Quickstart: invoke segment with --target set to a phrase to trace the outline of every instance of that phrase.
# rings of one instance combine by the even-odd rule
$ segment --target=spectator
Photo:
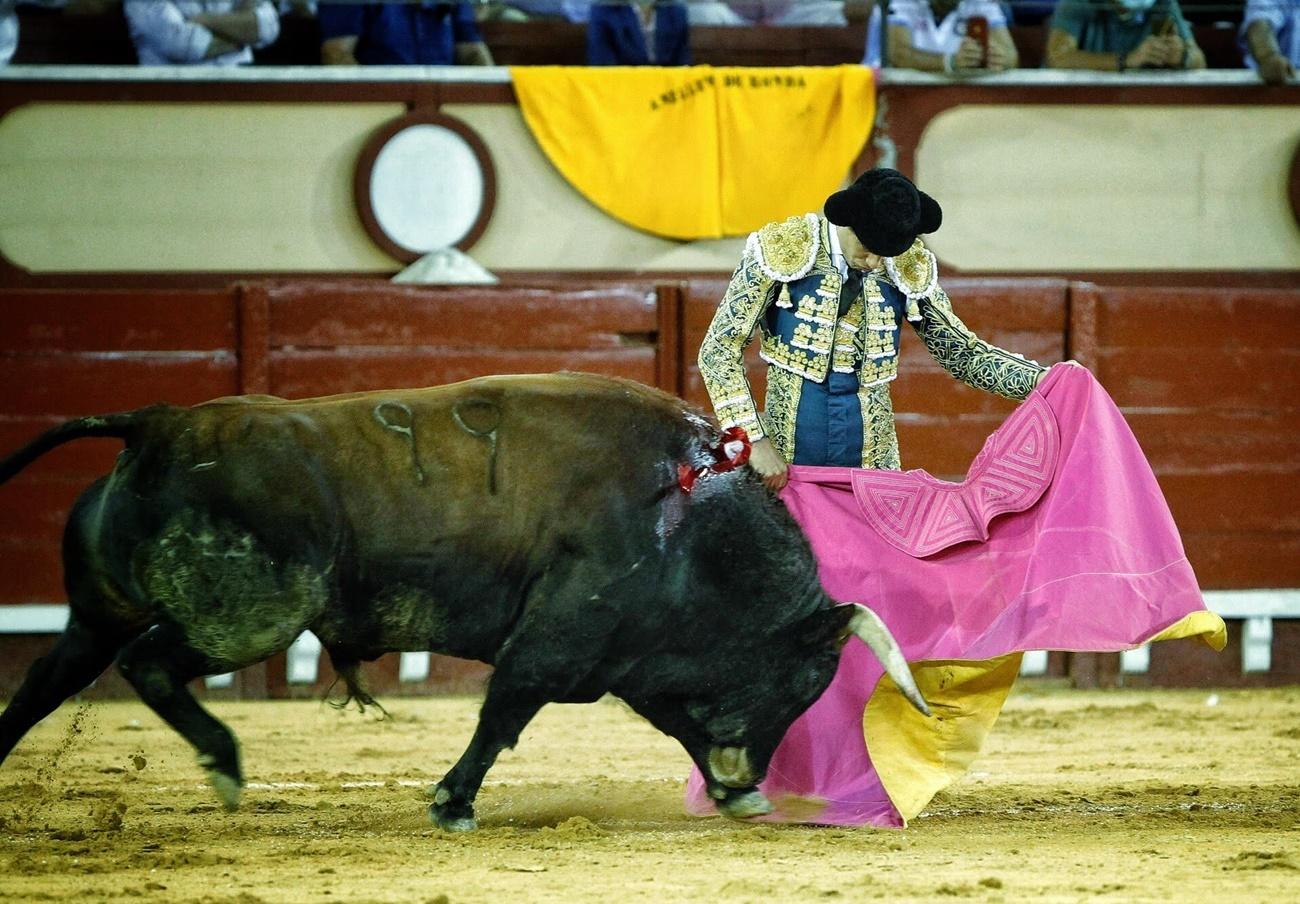
[[[479,8],[478,21],[525,21],[544,20],[580,23],[587,21],[590,3],[586,0],[490,0]]]
[[[592,65],[653,65],[667,66],[690,65],[689,30],[685,5],[671,0],[656,0],[645,9],[647,17],[643,18],[635,3],[624,0],[597,0],[591,6],[587,32],[587,64]]]
[[[1240,33],[1246,64],[1255,70],[1266,84],[1281,84],[1295,77],[1295,67],[1300,64],[1300,0],[1248,0]]]
[[[317,13],[322,36],[321,61],[328,65],[493,65],[492,55],[479,33],[472,6],[466,2],[437,2],[422,0],[423,2],[321,3]]]
[[[74,12],[89,14],[100,12],[109,5],[109,0],[0,0],[0,66],[7,65],[16,53],[19,39],[19,20],[16,8],[21,5],[55,8],[74,7]]]
[[[867,22],[867,35],[862,65],[877,67],[882,66],[881,41],[883,28],[880,4],[873,0],[729,0],[686,0],[689,24],[699,26],[743,26],[760,25],[783,26],[842,26]]]
[[[845,6],[862,5],[855,0],[724,0],[687,0],[691,24],[717,26],[769,25],[776,26],[846,25],[847,21]]]
[[[272,0],[125,0],[124,11],[131,36],[141,65],[195,64],[236,65],[251,63],[254,49],[264,47],[275,41],[279,33],[279,12]]]
[[[17,0],[0,0],[0,65],[7,65],[16,51],[18,39],[18,20],[16,10]]]
[[[1120,71],[1131,69],[1200,69],[1206,66],[1205,55],[1198,46],[1176,0],[1061,0],[1051,20],[1045,62],[1051,68]]]
[[[1002,71],[1017,67],[1019,59],[1002,7],[993,0],[892,0],[889,7],[887,53],[889,66],[950,73],[956,71]],[[970,21],[981,18],[987,31],[987,55],[983,44],[968,34]]]

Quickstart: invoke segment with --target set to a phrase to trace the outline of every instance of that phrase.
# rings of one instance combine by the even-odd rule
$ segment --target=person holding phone
[[[1176,0],[1060,0],[1051,20],[1046,55],[1046,65],[1051,68],[1114,71],[1145,69],[1191,70],[1205,68],[1206,61]]]
[[[887,22],[886,65],[952,74],[964,72],[1002,71],[1014,68],[1019,64],[1018,52],[1010,35],[1007,19],[1000,4],[991,0],[891,0]]]

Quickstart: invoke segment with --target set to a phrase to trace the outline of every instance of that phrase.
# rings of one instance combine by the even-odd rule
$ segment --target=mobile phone
[[[973,16],[966,19],[965,24],[966,36],[977,42],[981,48],[980,66],[984,67],[988,65],[989,30],[988,19],[982,16]]]

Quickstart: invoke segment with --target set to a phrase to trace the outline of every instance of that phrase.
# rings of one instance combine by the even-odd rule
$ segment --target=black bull
[[[188,693],[187,681],[245,667],[281,652],[306,628],[314,632],[355,694],[358,664],[392,651],[437,651],[494,665],[474,736],[461,758],[433,789],[432,818],[446,828],[473,828],[473,802],[487,769],[547,702],[587,702],[614,693],[659,729],[678,740],[702,771],[723,812],[746,817],[771,809],[756,787],[787,727],[828,687],[844,640],[855,633],[873,647],[898,685],[924,709],[897,645],[869,609],[838,605],[823,592],[809,546],[793,519],[747,468],[708,477],[686,495],[677,484],[677,466],[707,461],[717,432],[679,400],[637,384],[586,375],[492,377],[433,389],[368,393],[301,401],[239,396],[188,408],[164,406],[67,422],[0,463],[0,483],[54,446],[83,436],[113,436],[126,441],[114,468],[78,498],[64,531],[64,561],[71,620],[52,652],[36,662],[0,719],[0,762],[31,727],[114,663],[148,705],[193,745],[226,807],[236,807],[242,784],[236,740]]]

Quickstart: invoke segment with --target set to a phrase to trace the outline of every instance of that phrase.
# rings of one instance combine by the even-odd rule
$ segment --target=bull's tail
[[[0,486],[6,482],[38,458],[59,445],[82,438],[99,437],[114,437],[129,441],[138,428],[143,410],[103,416],[92,416],[71,420],[49,430],[22,448],[0,461]]]

